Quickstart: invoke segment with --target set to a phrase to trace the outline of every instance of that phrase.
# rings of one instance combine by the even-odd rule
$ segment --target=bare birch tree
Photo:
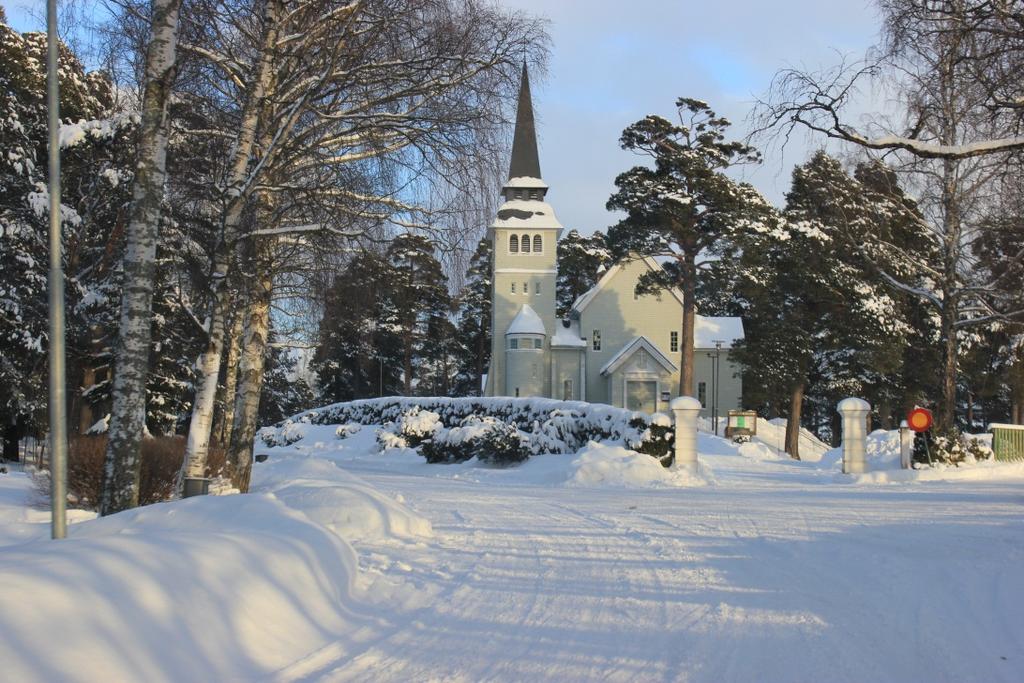
[[[430,207],[419,194],[422,177],[439,177],[451,161],[478,153],[479,132],[503,123],[501,98],[514,89],[514,67],[525,52],[543,44],[542,24],[474,0],[356,0],[345,3],[328,0],[266,0],[259,21],[232,18],[231,30],[218,31],[218,41],[208,45],[186,45],[185,49],[204,58],[224,76],[224,91],[234,89],[239,111],[231,167],[223,185],[225,198],[219,238],[211,267],[213,294],[207,336],[207,348],[198,363],[200,372],[183,470],[185,478],[204,475],[227,312],[233,303],[223,283],[230,273],[241,242],[275,235],[298,239],[318,233],[346,237],[361,234],[365,222],[389,223],[401,229],[431,229]],[[258,197],[283,197],[300,209],[270,225],[249,226],[242,220],[247,205]],[[238,48],[236,35],[245,35],[252,49]],[[232,431],[248,428],[236,422]]]
[[[176,48],[181,0],[153,0],[138,145],[138,157],[133,189],[131,215],[126,232],[125,254],[123,260],[124,284],[112,390],[113,400],[104,474],[105,478],[100,512],[104,515],[137,506],[140,472],[140,449],[145,427],[146,390],[151,339],[152,303],[156,272],[156,250],[159,236],[160,208],[166,181],[166,160],[168,125],[168,108],[176,73]]]

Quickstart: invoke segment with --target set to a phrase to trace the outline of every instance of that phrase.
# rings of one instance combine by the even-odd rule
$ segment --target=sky
[[[766,92],[776,71],[791,66],[815,70],[833,65],[843,56],[859,59],[877,39],[878,19],[872,0],[498,0],[503,6],[548,18],[552,43],[548,74],[531,74],[543,177],[551,187],[548,198],[564,226],[588,234],[616,223],[617,217],[604,208],[618,174],[643,160],[618,148],[621,130],[650,113],[672,118],[677,97],[699,98],[733,122],[734,138],[743,139],[749,131],[747,118],[755,100]],[[812,150],[824,145],[823,140],[797,134],[784,150],[763,145],[764,161],[760,166],[742,168],[734,175],[749,181],[778,206],[783,204],[793,166],[806,160]],[[43,0],[0,0],[6,6],[11,24],[20,31],[40,28],[30,15],[43,9]]]
[[[842,54],[859,59],[878,38],[878,15],[870,0],[500,0],[501,5],[547,17],[553,43],[547,76],[531,77],[538,131],[542,175],[551,188],[547,197],[564,226],[587,234],[615,223],[617,218],[603,207],[614,188],[614,177],[643,160],[617,147],[623,128],[651,113],[673,119],[677,97],[690,97],[706,101],[719,114],[731,119],[736,139],[748,134],[747,117],[755,100],[766,92],[776,71],[788,67],[818,69],[836,64]],[[776,204],[783,204],[792,169],[825,141],[798,135],[785,150],[766,149],[762,166],[743,169],[738,175],[751,183]]]

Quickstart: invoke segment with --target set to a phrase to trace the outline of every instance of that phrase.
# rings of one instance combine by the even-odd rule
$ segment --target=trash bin
[[[210,478],[184,478],[183,496],[184,498],[201,495],[207,495],[209,491]]]

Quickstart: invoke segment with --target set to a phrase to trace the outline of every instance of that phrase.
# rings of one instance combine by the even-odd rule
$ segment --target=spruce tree
[[[492,241],[485,236],[479,242],[471,260],[464,287],[459,295],[457,305],[457,367],[453,390],[454,394],[460,396],[477,396],[483,393],[482,382],[490,361],[492,300],[491,262],[492,258]]]
[[[434,245],[423,235],[403,234],[393,240],[385,256],[388,272],[388,285],[384,290],[382,323],[386,331],[397,336],[403,395],[414,395],[418,379],[418,361],[437,361],[438,346],[431,343],[430,332],[438,326],[438,319],[449,315],[451,300],[447,288],[447,280],[439,263],[434,254]]]

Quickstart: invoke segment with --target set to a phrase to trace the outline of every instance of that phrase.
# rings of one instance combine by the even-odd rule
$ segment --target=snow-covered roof
[[[704,349],[715,348],[715,341],[723,341],[722,348],[732,348],[734,342],[745,338],[741,317],[710,317],[695,315],[694,347]]]
[[[595,286],[578,297],[573,303],[571,309],[573,314],[578,316],[596,296],[598,292],[608,284],[623,267],[623,263],[638,260],[642,262],[652,271],[661,270],[661,266],[654,258],[647,256],[640,256],[636,254],[632,254],[606,270]],[[668,291],[682,306],[683,302],[682,292],[676,288],[672,288]]]
[[[546,335],[546,333],[542,319],[529,304],[523,304],[516,316],[509,325],[506,334],[529,334]]]
[[[568,328],[562,322],[556,323],[556,330],[551,342],[551,347],[560,347],[583,348],[587,346],[587,341],[581,338],[580,329],[578,320],[570,320]]]
[[[504,186],[510,188],[546,189],[550,188],[542,179],[528,176],[519,176],[517,177],[511,178],[506,182]]]
[[[557,218],[551,205],[546,202],[538,200],[510,200],[503,203],[497,213],[497,217],[490,227],[494,228],[509,229],[553,228],[559,230],[563,227]]]
[[[601,368],[600,373],[605,376],[612,373],[616,370],[635,352],[641,348],[645,349],[659,364],[669,372],[677,371],[678,367],[648,340],[642,336],[638,336],[628,343],[621,349]]]

